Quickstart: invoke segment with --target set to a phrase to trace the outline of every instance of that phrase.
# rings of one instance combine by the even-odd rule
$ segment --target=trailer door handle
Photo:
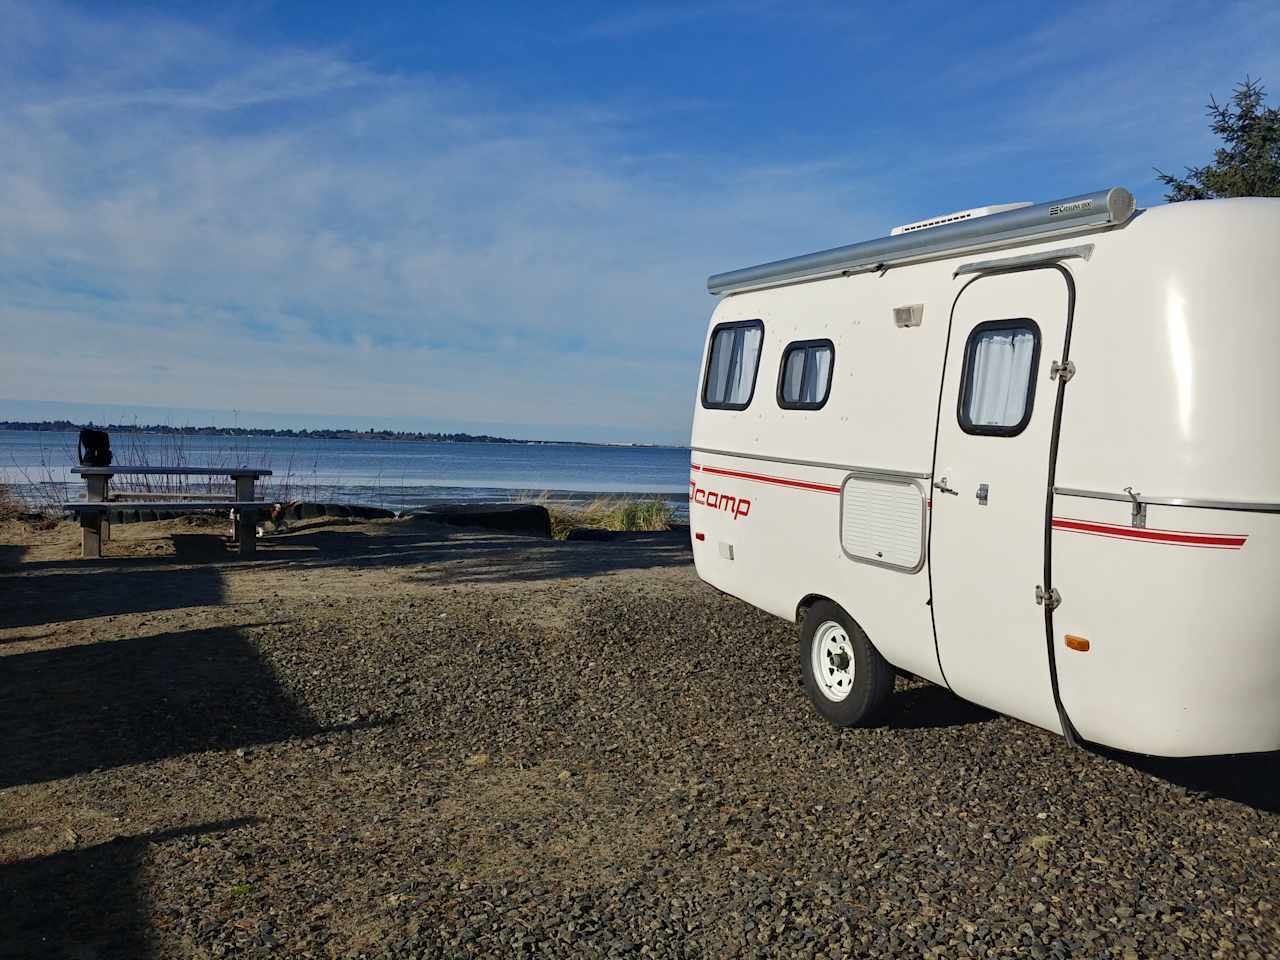
[[[989,493],[989,485],[985,482],[979,484],[976,493],[976,499],[980,505],[987,505]]]
[[[944,476],[937,480],[933,481],[932,486],[940,492],[945,494],[958,495],[958,491],[948,486],[948,478]]]

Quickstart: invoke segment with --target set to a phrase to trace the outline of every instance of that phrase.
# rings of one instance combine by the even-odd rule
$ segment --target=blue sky
[[[1052,199],[1113,185],[1129,186],[1144,205],[1161,202],[1152,165],[1178,170],[1211,154],[1202,105],[1248,74],[1265,78],[1280,98],[1280,3],[948,4],[692,3],[635,6],[542,4],[345,4],[259,2],[71,5],[0,2],[0,399],[0,419],[48,417],[474,430],[550,438],[674,442],[687,441],[712,272],[880,235],[894,224],[987,202]]]

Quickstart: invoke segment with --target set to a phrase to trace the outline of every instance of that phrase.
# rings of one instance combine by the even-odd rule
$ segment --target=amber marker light
[[[1067,634],[1065,637],[1065,643],[1068,648],[1081,652],[1087,652],[1090,648],[1090,644],[1089,640],[1075,635]]]

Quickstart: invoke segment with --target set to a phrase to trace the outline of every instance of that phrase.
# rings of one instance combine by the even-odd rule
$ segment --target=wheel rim
[[[826,621],[817,628],[811,647],[813,673],[817,688],[826,699],[836,702],[846,700],[852,689],[855,669],[853,647],[845,627],[834,621]]]

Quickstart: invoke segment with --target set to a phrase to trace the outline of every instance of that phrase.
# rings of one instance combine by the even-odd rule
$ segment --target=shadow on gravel
[[[1280,812],[1280,751],[1255,754],[1182,758],[1159,758],[1125,753],[1095,746],[1095,751],[1105,757],[1182,787],[1191,793],[1201,795],[1206,799],[1217,797],[1234,801],[1264,812]]]
[[[272,672],[237,628],[184,631],[0,657],[0,788],[58,779],[98,769],[142,762],[198,751],[228,749],[324,732],[306,711],[283,694]]]
[[[16,577],[0,586],[6,595],[6,602],[0,605],[0,628],[22,627],[133,613],[217,604],[224,598],[223,574],[215,567],[154,568],[140,569],[107,569],[94,565],[75,569],[58,560],[37,574]],[[25,565],[24,572],[38,565]]]
[[[175,534],[171,536],[176,558],[185,562],[195,562],[215,560],[228,560],[235,549],[226,536],[215,534]]]
[[[149,845],[228,831],[258,822],[256,818],[246,817],[111,840],[105,843],[0,866],[0,957],[92,958],[129,960],[156,956],[150,933],[148,898],[137,876]]]
[[[286,560],[289,568],[315,570],[336,566],[358,568],[434,567],[438,569],[417,570],[410,579],[419,582],[467,583],[534,581],[570,577],[585,577],[620,571],[686,565],[692,561],[687,532],[677,532],[666,538],[654,537],[606,542],[572,542],[497,534],[485,531],[445,531],[435,525],[424,525],[420,531],[408,526],[376,535],[338,529],[319,530],[287,536],[274,542],[273,547],[311,548],[310,552]],[[264,560],[286,559],[273,553]]]
[[[954,727],[988,722],[997,718],[997,714],[985,708],[964,700],[945,688],[931,684],[895,691],[890,704],[890,709],[883,725],[888,728],[905,730]]]
[[[5,544],[0,544],[0,567],[17,565],[29,549],[25,546]]]

